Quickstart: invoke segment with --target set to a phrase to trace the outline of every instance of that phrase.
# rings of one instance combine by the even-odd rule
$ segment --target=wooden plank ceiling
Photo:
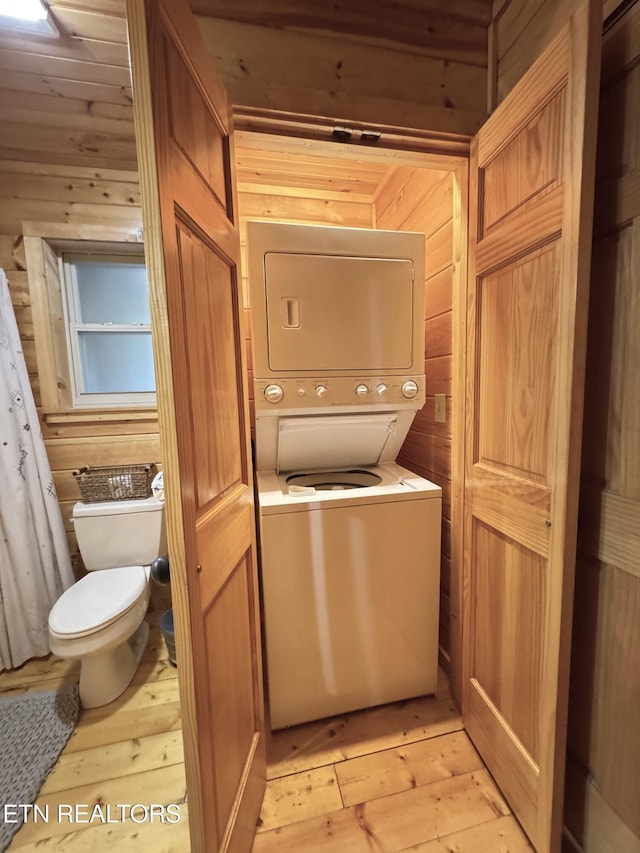
[[[125,17],[123,0],[50,0],[51,13],[61,33],[60,38],[28,37],[0,29],[0,107],[3,119],[0,128],[0,158],[7,160],[46,162],[54,164],[91,166],[96,168],[137,169]]]
[[[62,35],[58,39],[24,36],[0,29],[0,159],[108,169],[136,170],[136,159],[124,0],[48,0],[52,15]],[[446,0],[400,0],[394,3],[378,2],[375,14],[366,0],[341,0],[328,6],[307,0],[191,0],[206,32],[208,23],[222,29],[236,26],[235,41],[222,58],[222,72],[228,85],[253,106],[273,105],[273,97],[263,97],[260,80],[269,74],[299,76],[301,68],[291,68],[285,55],[260,60],[259,51],[268,52],[271,36],[287,36],[306,49],[306,37],[323,46],[323,63],[337,42],[345,47],[345,74],[351,49],[365,51],[359,55],[362,62],[381,58],[400,74],[401,62],[437,62],[447,66],[444,58],[453,54],[466,63],[464,67],[481,73],[486,62],[486,31],[491,11],[491,0],[467,0],[454,4]],[[391,81],[378,101],[366,87],[370,69],[363,67],[343,83],[335,98],[344,110],[364,108],[370,112],[394,101]],[[342,174],[343,164],[334,175],[328,163],[315,163],[309,174],[309,188],[319,189],[339,176],[347,181],[346,191],[370,194],[376,175],[373,166],[358,178]],[[254,184],[259,176],[272,185],[289,164],[273,161],[271,178],[264,178],[264,167],[253,154],[241,161],[241,181]],[[448,82],[424,77],[405,82],[416,101],[419,87],[446,88]],[[307,107],[305,81],[296,93],[297,112]],[[254,58],[249,69],[236,54],[244,44]],[[238,75],[251,82],[238,87]],[[341,70],[331,65],[339,79]]]

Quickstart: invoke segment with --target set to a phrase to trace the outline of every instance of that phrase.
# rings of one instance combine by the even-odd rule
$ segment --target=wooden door
[[[208,853],[215,850],[248,851],[251,847],[265,784],[265,754],[258,593],[248,411],[238,264],[239,251],[230,114],[225,96],[186,0],[131,0],[127,4],[143,206],[146,256],[149,269],[160,425],[166,486],[172,593],[176,629],[192,850]]]
[[[600,12],[596,3],[583,3],[559,36],[486,123],[472,143],[470,186],[470,265],[467,324],[464,550],[464,606],[463,717],[466,728],[538,852],[560,850],[565,740],[577,510],[598,91]]]

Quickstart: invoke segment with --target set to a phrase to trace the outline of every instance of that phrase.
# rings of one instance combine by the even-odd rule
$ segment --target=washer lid
[[[329,415],[312,417],[282,418],[279,422],[277,472],[305,469],[326,470],[337,468],[373,467],[377,465],[389,440],[394,433],[398,419],[397,413],[386,414],[348,415]]]
[[[54,605],[49,615],[49,627],[57,635],[75,635],[90,634],[109,624],[132,607],[144,594],[147,584],[147,576],[143,566],[132,566],[96,571],[89,574],[69,588]]]

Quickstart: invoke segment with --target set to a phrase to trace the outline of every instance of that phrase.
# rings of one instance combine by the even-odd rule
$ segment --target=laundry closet
[[[246,222],[250,221],[365,229],[424,233],[424,308],[424,369],[426,376],[425,403],[418,410],[399,451],[398,461],[411,471],[439,486],[442,494],[439,601],[435,618],[439,625],[439,662],[447,671],[450,651],[451,499],[452,357],[452,308],[454,241],[453,202],[453,177],[449,171],[390,164],[383,151],[376,160],[375,151],[351,145],[332,148],[322,143],[308,143],[303,153],[296,153],[296,143],[241,131],[236,134],[236,155],[245,319],[253,434],[255,439],[255,421],[252,316],[249,276],[251,245]],[[425,617],[433,618],[431,595],[425,605]],[[384,534],[393,539],[391,525]]]

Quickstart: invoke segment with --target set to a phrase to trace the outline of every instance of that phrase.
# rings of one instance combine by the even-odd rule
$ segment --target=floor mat
[[[32,692],[0,699],[0,803],[4,805],[33,804],[45,779],[73,732],[79,711],[78,684],[72,684],[58,691]],[[22,823],[22,810],[11,810],[12,822],[0,821],[0,850],[5,851]]]

